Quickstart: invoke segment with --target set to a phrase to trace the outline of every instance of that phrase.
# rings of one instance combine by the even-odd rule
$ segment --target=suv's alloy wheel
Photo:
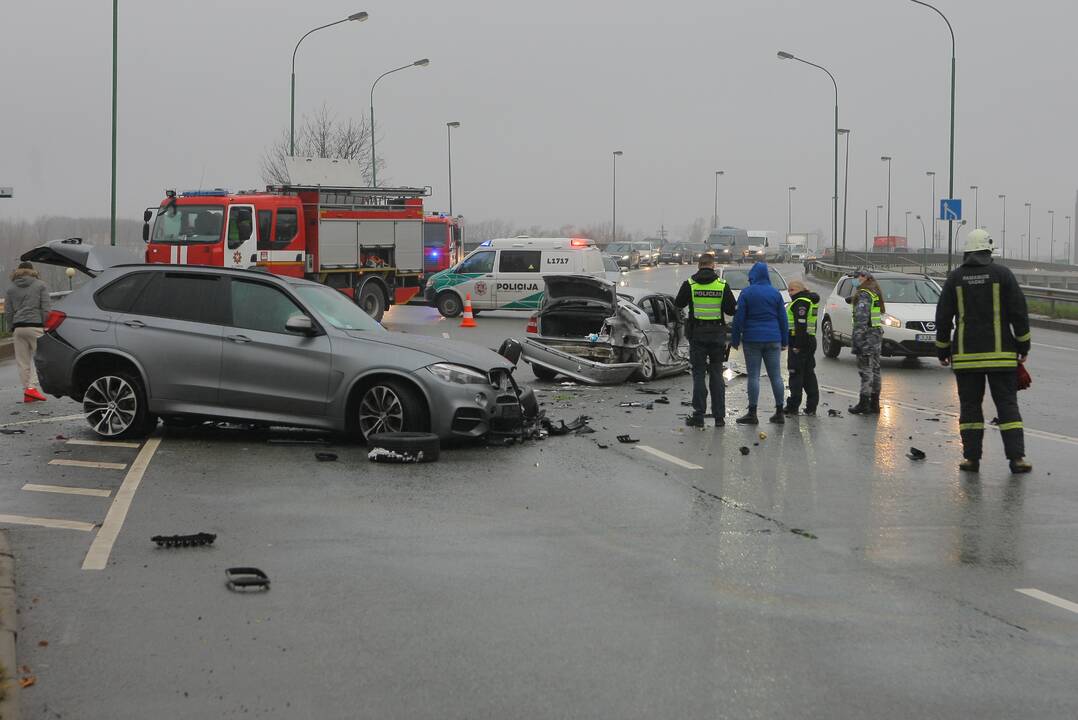
[[[83,407],[88,424],[98,435],[111,438],[127,437],[146,432],[149,418],[145,405],[145,395],[138,379],[122,372],[111,374],[104,374],[94,379],[83,394]]]

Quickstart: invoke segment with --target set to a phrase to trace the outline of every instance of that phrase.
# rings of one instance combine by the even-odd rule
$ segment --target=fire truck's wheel
[[[357,415],[358,427],[363,438],[370,438],[373,434],[407,432],[426,432],[429,427],[429,419],[423,402],[417,390],[398,380],[387,379],[378,381],[363,392],[357,407]]]
[[[379,322],[382,320],[386,307],[385,297],[380,287],[375,282],[367,282],[361,287],[356,296],[356,301],[360,308],[375,320]]]
[[[459,296],[455,293],[451,291],[446,291],[437,296],[436,301],[437,308],[442,316],[448,318],[454,318],[460,316],[463,310],[463,304]]]

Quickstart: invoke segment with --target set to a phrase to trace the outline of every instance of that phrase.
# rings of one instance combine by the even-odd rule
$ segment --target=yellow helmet
[[[968,252],[989,251],[993,250],[993,241],[990,235],[986,230],[978,228],[973,230],[968,234],[963,248],[963,252]]]

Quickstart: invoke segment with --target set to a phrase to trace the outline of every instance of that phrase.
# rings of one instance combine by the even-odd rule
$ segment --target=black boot
[[[859,402],[855,405],[847,407],[850,414],[869,414],[871,406],[870,396],[862,394],[859,397]]]
[[[873,393],[870,397],[870,403],[869,412],[872,414],[878,414],[881,412],[880,405],[880,393]]]
[[[979,460],[977,459],[965,458],[959,464],[959,469],[964,472],[977,473],[979,472]]]
[[[737,424],[757,425],[759,423],[755,406],[749,406],[747,412],[742,416],[736,419]]]
[[[700,416],[694,414],[687,417],[685,423],[686,427],[693,427],[700,428],[704,427],[704,418]]]
[[[785,424],[785,417],[784,413],[783,406],[780,405],[776,407],[775,414],[769,418],[769,422],[775,424]]]
[[[795,416],[799,414],[799,410],[797,406],[793,405],[789,399],[783,408],[782,407],[782,412],[786,415],[790,415]]]
[[[1009,465],[1011,473],[1016,474],[1022,474],[1031,472],[1032,468],[1032,464],[1030,463],[1024,458],[1014,458],[1009,461]]]

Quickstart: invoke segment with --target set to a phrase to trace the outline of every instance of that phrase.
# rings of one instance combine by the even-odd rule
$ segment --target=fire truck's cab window
[[[213,243],[220,241],[225,209],[218,205],[175,205],[162,212],[156,219],[152,241],[156,243],[180,244]]]
[[[541,251],[530,251],[502,250],[499,263],[499,271],[503,273],[539,273],[541,266]]]
[[[257,248],[260,250],[268,250],[272,249],[271,242],[271,234],[273,222],[273,210],[258,210],[258,229]]]
[[[253,225],[252,208],[243,206],[234,206],[230,208],[229,217],[228,242],[228,249],[234,249],[239,248],[242,244],[250,239],[253,231]]]
[[[464,274],[484,274],[493,272],[496,253],[496,251],[481,251],[473,254],[464,260],[460,266],[458,272]]]
[[[298,220],[296,208],[280,208],[277,210],[276,227],[276,234],[273,243],[273,249],[284,249],[291,243],[297,234],[298,230]]]

